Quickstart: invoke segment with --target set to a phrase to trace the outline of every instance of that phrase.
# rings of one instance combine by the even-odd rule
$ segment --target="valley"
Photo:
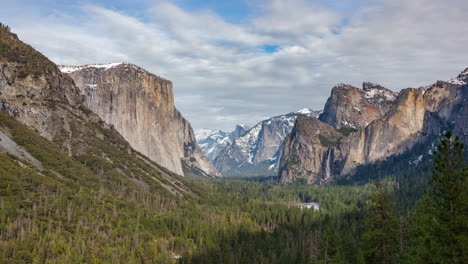
[[[0,24],[0,263],[345,263],[465,263],[468,259],[467,185],[468,181],[468,67],[452,79],[417,88],[407,88],[396,92],[374,83],[364,82],[360,88],[347,84],[335,84],[322,110],[306,108],[265,119],[253,124],[236,125],[232,132],[209,128],[194,130],[191,124],[176,107],[172,82],[131,63],[90,64],[78,66],[58,65],[18,37],[8,26]]]

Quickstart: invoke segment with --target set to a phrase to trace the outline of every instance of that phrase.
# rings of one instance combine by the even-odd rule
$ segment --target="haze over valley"
[[[468,263],[468,208],[468,53],[467,2],[456,0],[368,1],[270,0],[208,1],[130,0],[83,2],[21,0],[1,3],[0,16],[0,263],[389,263]]]

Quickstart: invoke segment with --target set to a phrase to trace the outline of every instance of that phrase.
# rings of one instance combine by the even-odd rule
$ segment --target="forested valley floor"
[[[53,145],[3,114],[1,121],[13,138],[47,167],[41,170],[24,160],[8,154],[0,154],[0,263],[463,263],[467,260],[467,211],[466,198],[467,170],[462,153],[464,147],[451,139],[442,140],[436,158],[411,169],[391,174],[390,165],[379,165],[379,177],[366,181],[361,178],[351,185],[351,179],[325,186],[310,186],[300,182],[281,186],[276,179],[221,179],[213,180],[197,178],[181,179],[194,193],[182,198],[175,198],[163,193],[148,192],[112,178],[115,168],[105,162],[77,157],[70,158]],[[432,262],[419,262],[429,256],[436,257],[438,249],[441,256]],[[300,208],[302,203],[317,203],[319,208]],[[435,234],[445,234],[434,239]]]

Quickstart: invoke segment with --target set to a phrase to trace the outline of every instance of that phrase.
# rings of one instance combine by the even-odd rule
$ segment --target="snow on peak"
[[[205,129],[199,129],[195,131],[195,135],[197,139],[197,140],[201,140],[206,139],[210,137],[218,137],[221,135],[219,134],[224,134],[225,132],[215,129],[209,129],[203,128]]]
[[[453,78],[450,80],[446,82],[449,83],[457,85],[464,85],[468,83],[468,68],[467,68],[459,74],[456,78]]]
[[[293,112],[261,121],[233,141],[232,148],[237,148],[245,158],[244,163],[253,163],[261,142],[264,144],[266,139],[262,138],[261,132],[264,128],[268,130],[274,128],[276,129],[275,134],[277,136],[270,136],[275,139],[268,139],[271,141],[279,141],[274,144],[269,144],[268,146],[273,148],[274,147],[279,148],[286,135],[289,134],[294,126],[296,119],[299,115],[305,115],[313,117],[318,117],[322,111],[315,111],[309,108],[304,108],[294,112]],[[279,161],[279,157],[270,157],[271,160]]]
[[[370,99],[378,98],[381,100],[385,99],[387,101],[394,101],[396,98],[395,94],[393,92],[383,89],[375,88],[371,88],[366,90],[365,98]]]
[[[446,82],[457,85],[463,85],[467,83],[460,78],[454,78]]]
[[[304,115],[317,118],[319,117],[319,115],[324,111],[320,110],[318,111],[310,109],[311,108],[304,108],[294,112],[293,113],[293,114],[302,115]]]
[[[123,64],[128,64],[123,62],[117,62],[119,63],[100,64],[93,64],[78,66],[72,66],[60,65],[59,68],[62,73],[69,73],[73,72],[87,68],[95,68],[107,70]]]
[[[247,130],[251,127],[250,126],[245,124],[242,124],[238,125],[238,126],[245,130]]]
[[[301,109],[295,112],[296,113],[306,115],[310,115],[312,112],[313,111],[309,108],[304,108],[302,109]]]
[[[206,155],[210,160],[214,160],[221,151],[225,146],[231,143],[229,137],[229,133],[216,129],[199,129],[195,131],[195,135],[198,144],[201,149]]]

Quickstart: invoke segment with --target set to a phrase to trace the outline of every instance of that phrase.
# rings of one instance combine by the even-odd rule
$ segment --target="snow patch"
[[[127,64],[128,63],[120,62],[119,63],[99,64],[93,64],[78,66],[70,66],[60,65],[59,68],[62,73],[70,73],[87,68],[95,68],[107,70],[123,64]]]
[[[465,85],[466,83],[466,82],[459,78],[454,78],[448,81],[447,82],[452,84],[459,85]]]
[[[394,101],[396,98],[394,94],[388,91],[380,89],[368,89],[370,90],[366,91],[365,98],[369,99],[373,99],[377,97],[379,97],[380,100],[384,99],[388,101]]]

